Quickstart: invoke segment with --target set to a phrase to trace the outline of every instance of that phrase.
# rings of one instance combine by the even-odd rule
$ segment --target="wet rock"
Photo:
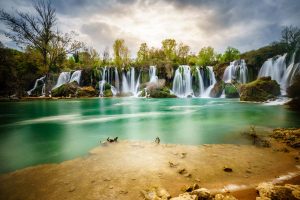
[[[200,188],[198,184],[197,183],[193,185],[185,186],[182,190],[182,191],[187,192],[191,192],[195,190]]]
[[[260,197],[256,198],[259,200],[270,199],[300,199],[300,186],[298,185],[293,185],[287,184],[283,186],[280,186],[274,185],[271,183],[260,183],[256,189],[258,192]]]
[[[287,144],[287,145],[292,147],[295,148],[299,148],[300,146],[300,128],[277,128],[279,129],[274,129],[272,134],[271,137],[277,140]]]
[[[171,200],[198,200],[198,199],[197,195],[192,195],[188,193],[183,193],[185,194],[181,194],[177,197],[171,198]]]
[[[230,195],[216,194],[214,198],[214,200],[237,200],[237,198],[233,197],[235,196]]]
[[[197,199],[206,200],[212,200],[213,198],[213,196],[208,189],[204,188],[199,188],[201,189],[197,189],[189,193],[192,195],[195,195],[199,198]]]
[[[233,172],[233,169],[229,167],[225,166],[224,165],[223,171],[228,172]]]
[[[141,191],[141,193],[142,197],[146,200],[165,200],[170,199],[171,196],[170,195],[164,188],[156,187],[152,187],[152,188],[144,190]]]

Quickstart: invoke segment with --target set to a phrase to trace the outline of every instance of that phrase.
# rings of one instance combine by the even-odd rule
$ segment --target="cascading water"
[[[173,81],[172,93],[176,95],[178,97],[184,98],[186,97],[193,96],[192,83],[192,77],[190,67],[187,65],[181,65],[177,68],[179,69],[176,69],[175,74]]]
[[[137,79],[135,79],[135,68],[131,67],[130,70],[131,71],[123,72],[122,77],[122,93],[131,93],[135,96],[139,95],[138,94],[138,90],[140,83],[140,73]]]
[[[204,84],[203,80],[199,67],[196,68],[198,79],[199,88],[198,86],[199,89],[199,97],[201,97],[204,93]]]
[[[70,81],[70,83],[75,81],[79,84],[80,84],[81,72],[81,70],[77,70],[74,72],[73,73],[71,77],[69,83]]]
[[[116,66],[114,70],[115,72],[115,86],[117,93],[120,92],[120,86],[119,75],[117,67]]]
[[[68,83],[70,80],[71,73],[69,72],[61,72],[59,76],[56,84],[52,89],[58,88],[59,87],[64,84]]]
[[[211,91],[216,83],[215,75],[213,69],[213,67],[211,66],[207,66],[208,70],[209,70],[210,84],[209,86],[205,91],[203,95],[203,97],[207,98],[211,97],[210,96]]]
[[[258,76],[259,77],[257,78],[270,76],[272,80],[276,80],[279,85],[280,83],[281,93],[282,95],[286,95],[286,91],[289,86],[293,83],[294,77],[298,74],[300,74],[300,63],[295,63],[295,61],[296,51],[295,51],[292,56],[290,63],[286,69],[286,58],[287,54],[285,54],[281,56],[277,56],[274,58],[270,58],[266,61],[264,63],[259,72]]]
[[[30,96],[32,92],[36,89],[39,83],[39,82],[43,82],[43,86],[44,90],[42,88],[42,96],[45,95],[45,85],[44,80],[46,77],[47,76],[42,76],[44,77],[41,77],[37,79],[36,80],[33,88],[28,91],[27,92],[28,95]]]
[[[149,73],[150,81],[148,82],[153,83],[157,83],[158,80],[158,76],[156,74],[156,66],[150,66],[149,69]]]
[[[258,79],[260,77],[265,77],[270,76],[272,80],[276,80],[278,82],[276,83],[281,83],[282,78],[286,70],[286,63],[285,61],[287,54],[285,54],[281,56],[277,56],[276,58],[270,58],[266,61],[265,61],[260,70],[258,75]]]
[[[285,71],[285,72],[280,83],[281,87],[281,91],[282,95],[286,95],[286,92],[287,88],[293,84],[294,77],[298,74],[300,74],[300,63],[295,63],[296,50],[293,55],[290,63],[288,67]]]
[[[223,81],[226,83],[230,83],[233,80],[235,80],[241,83],[247,83],[248,79],[247,81],[248,73],[248,69],[246,65],[245,60],[241,59],[243,60],[237,60],[229,63],[231,64],[225,69],[223,77]]]

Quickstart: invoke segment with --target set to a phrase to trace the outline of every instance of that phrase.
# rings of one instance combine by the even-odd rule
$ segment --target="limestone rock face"
[[[221,96],[224,89],[224,81],[220,80],[222,81],[218,81],[214,86],[209,95],[211,97],[215,98],[219,98]]]
[[[280,95],[280,87],[276,81],[271,79],[270,77],[262,77],[260,78],[247,84],[242,85],[241,87],[240,96],[240,100],[245,101],[250,101],[263,102],[276,97],[276,96]]]

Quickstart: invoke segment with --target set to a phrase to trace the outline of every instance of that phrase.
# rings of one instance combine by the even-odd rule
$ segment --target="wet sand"
[[[0,175],[0,199],[59,199],[135,199],[142,199],[139,191],[155,186],[164,187],[173,197],[183,192],[180,190],[185,186],[197,183],[201,186],[212,190],[225,192],[240,189],[244,190],[231,193],[242,199],[249,199],[253,194],[253,189],[258,183],[273,180],[288,173],[293,172],[292,176],[299,176],[300,170],[295,156],[300,155],[297,150],[285,146],[290,152],[284,152],[281,144],[272,144],[272,148],[265,148],[248,145],[236,145],[224,144],[192,146],[184,145],[162,144],[158,145],[149,142],[129,141],[123,141],[105,146],[100,146],[90,151],[90,155],[57,164],[48,164],[31,167],[6,174]],[[233,172],[224,172],[224,167],[232,168]]]

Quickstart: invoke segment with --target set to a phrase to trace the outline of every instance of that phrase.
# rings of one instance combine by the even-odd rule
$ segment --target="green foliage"
[[[146,43],[142,43],[140,47],[138,52],[137,53],[137,58],[136,62],[139,64],[145,66],[143,65],[149,64],[149,49]]]
[[[198,55],[198,59],[197,64],[201,66],[207,66],[214,65],[214,64],[216,60],[216,53],[215,53],[213,48],[211,47],[204,47],[199,51]]]
[[[219,61],[224,62],[230,62],[235,60],[240,59],[240,53],[238,49],[231,47],[227,47],[227,48],[222,56],[221,56]]]
[[[292,98],[292,100],[288,103],[290,107],[294,110],[300,111],[300,74],[298,74],[295,78],[293,84],[289,87],[288,87],[287,91],[288,97]]]
[[[162,49],[164,53],[166,60],[169,61],[175,60],[176,56],[176,45],[177,45],[175,40],[173,39],[166,39],[162,41]]]
[[[114,64],[119,68],[124,67],[128,67],[128,66],[130,62],[129,54],[129,50],[127,46],[125,45],[125,41],[122,39],[116,39],[113,45],[114,55]]]

